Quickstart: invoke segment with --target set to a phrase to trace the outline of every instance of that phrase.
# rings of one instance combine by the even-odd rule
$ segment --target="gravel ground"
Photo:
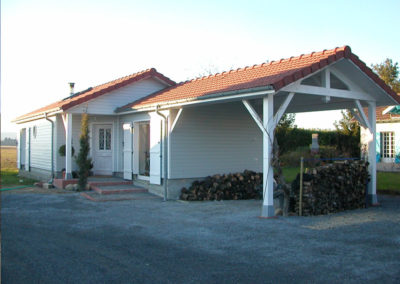
[[[175,201],[163,202],[158,199],[135,200],[99,203],[92,202],[75,193],[65,194],[36,194],[25,192],[25,194],[6,193],[1,195],[2,263],[2,279],[4,283],[187,283],[356,283],[364,282],[377,283],[400,283],[400,197],[379,196],[382,206],[326,216],[306,217],[280,217],[276,219],[258,219],[261,207],[260,201],[187,202]]]

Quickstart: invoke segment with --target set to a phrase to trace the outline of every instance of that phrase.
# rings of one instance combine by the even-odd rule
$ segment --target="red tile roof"
[[[383,114],[383,111],[389,107],[390,106],[379,106],[381,107],[376,107],[376,121],[379,122],[386,122],[396,120],[400,120],[400,114],[392,114],[389,112]],[[363,110],[367,118],[368,118],[368,108],[363,108]],[[397,95],[400,100],[400,93],[397,94]]]
[[[82,92],[74,94],[74,95],[41,108],[16,118],[12,121],[17,121],[28,118],[43,114],[46,112],[53,111],[62,110],[64,111],[70,108],[93,99],[117,89],[138,81],[152,77],[157,78],[163,81],[169,85],[175,85],[176,83],[157,71],[153,68],[126,76],[92,88],[90,88]]]
[[[389,106],[386,106],[382,107],[377,107],[376,110],[376,121],[391,121],[395,119],[398,120],[400,120],[400,114],[393,114],[389,113],[383,114],[381,113]],[[398,95],[400,99],[400,94],[398,94]]]
[[[390,95],[400,102],[400,100],[394,91],[389,87],[363,62],[355,55],[351,51],[350,47],[344,46],[342,47],[290,58],[252,66],[208,76],[180,83],[167,89],[158,92],[129,104],[118,109],[117,111],[121,111],[176,101],[193,100],[200,99],[208,95],[267,86],[272,86],[276,91],[291,83],[300,79],[340,59],[345,58],[349,59]]]

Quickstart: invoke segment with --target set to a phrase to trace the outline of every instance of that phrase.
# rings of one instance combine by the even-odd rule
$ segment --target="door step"
[[[88,191],[90,192],[82,192],[81,195],[82,196],[92,201],[97,202],[117,201],[134,200],[158,199],[162,199],[159,197],[151,194],[147,192],[142,192],[128,193],[112,195],[103,195],[96,193],[98,192],[94,192]]]
[[[91,189],[99,194],[104,195],[116,194],[131,193],[138,193],[149,192],[147,191],[149,190],[135,186],[133,186],[131,182],[130,184],[126,184],[108,185],[110,184],[104,185],[95,185],[91,184]]]
[[[91,191],[81,193],[81,197],[82,196],[92,201],[99,202],[114,201],[133,200],[152,199],[161,198],[149,193],[147,189],[136,185],[132,184],[132,181],[116,181],[108,182],[104,181],[98,182],[89,182]]]

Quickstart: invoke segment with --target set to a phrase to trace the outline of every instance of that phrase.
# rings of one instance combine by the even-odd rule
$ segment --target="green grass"
[[[300,171],[299,167],[286,167],[282,169],[284,178],[286,183],[292,183],[293,179],[294,181],[297,175]]]
[[[26,178],[22,178],[18,176],[18,172],[16,160],[17,160],[17,148],[10,146],[1,146],[1,159],[0,182],[0,187],[3,188],[12,186],[23,185],[33,185],[36,180]]]
[[[18,170],[16,169],[1,169],[0,177],[1,179],[1,187],[3,188],[8,186],[21,185],[32,185],[37,181],[33,179],[23,178],[22,178],[18,176]]]
[[[384,192],[386,191],[388,192],[390,191],[400,193],[400,173],[386,172],[378,172],[377,175],[377,189]]]

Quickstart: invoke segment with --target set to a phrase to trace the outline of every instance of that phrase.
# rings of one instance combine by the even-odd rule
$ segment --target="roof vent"
[[[74,87],[75,83],[74,82],[70,82],[69,84],[70,88],[70,95],[72,96],[74,93]]]

